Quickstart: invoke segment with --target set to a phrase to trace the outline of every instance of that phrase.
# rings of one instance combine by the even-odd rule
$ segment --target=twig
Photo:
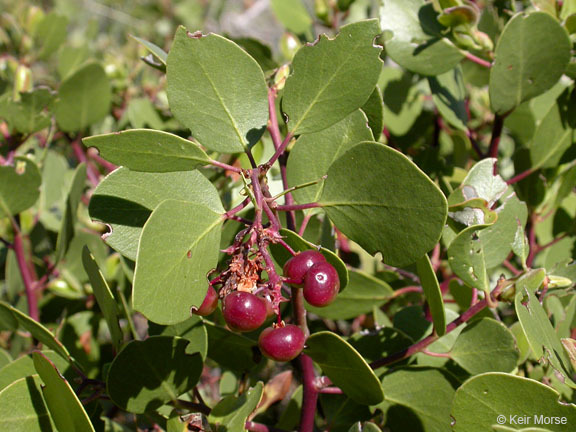
[[[492,63],[488,61],[474,55],[467,51],[463,51],[464,56],[469,60],[479,65],[487,68],[491,68],[492,67]]]
[[[528,169],[512,178],[506,181],[507,184],[510,185],[518,182],[522,180],[530,175],[534,172],[533,169]]]
[[[15,253],[25,289],[28,305],[28,313],[30,317],[36,321],[39,321],[39,314],[37,294],[35,292],[35,280],[32,272],[26,259],[26,255],[23,244],[22,234],[15,220],[13,222],[13,228],[15,233],[12,246]]]
[[[280,205],[273,207],[277,210],[282,211],[293,211],[302,210],[321,207],[320,203],[315,202],[314,203],[300,204],[284,205]]]
[[[492,135],[491,137],[490,144],[487,156],[489,157],[496,158],[498,157],[498,150],[504,123],[505,115],[495,114],[492,131]]]

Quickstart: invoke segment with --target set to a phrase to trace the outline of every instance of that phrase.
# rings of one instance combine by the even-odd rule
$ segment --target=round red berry
[[[323,262],[326,262],[325,257],[319,252],[315,250],[307,250],[299,253],[286,262],[283,269],[284,276],[288,278],[292,283],[293,285],[300,286],[303,282],[307,271],[315,264]]]
[[[218,305],[218,295],[215,289],[210,285],[207,292],[205,297],[200,307],[192,309],[192,313],[197,314],[195,315],[205,316],[209,315],[214,312]]]
[[[340,285],[338,274],[332,265],[327,262],[322,262],[314,265],[307,271],[304,281],[303,295],[305,299],[310,305],[318,307],[326,306],[334,301],[339,291]]]
[[[267,316],[267,307],[264,299],[250,293],[242,291],[234,291],[226,296],[223,301],[223,316],[228,326],[233,330],[241,332],[246,332],[255,330],[263,324]]]
[[[289,324],[283,327],[273,328],[270,327],[263,330],[259,337],[259,347],[263,354],[270,359],[282,362],[290,361],[299,355],[303,349],[306,338],[303,332],[298,326]]]

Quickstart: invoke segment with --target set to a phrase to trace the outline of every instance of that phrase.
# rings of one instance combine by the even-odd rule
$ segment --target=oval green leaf
[[[256,366],[260,361],[261,355],[257,347],[257,342],[240,334],[232,332],[224,328],[205,321],[204,323],[208,336],[208,357],[215,361],[223,367],[236,371],[242,372],[250,370]],[[233,357],[229,354],[233,352]]]
[[[78,209],[86,184],[86,163],[80,163],[76,168],[65,203],[65,209],[57,239],[55,255],[54,261],[54,265],[60,261],[66,254],[69,248],[75,233],[75,229],[77,218]]]
[[[14,165],[8,165],[0,166],[0,218],[12,216],[17,214],[33,206],[36,202],[40,194],[39,190],[42,181],[39,169],[34,162],[27,158],[23,157],[17,157],[14,161]]]
[[[287,165],[287,179],[290,187],[297,186],[308,182],[320,180],[318,184],[296,190],[292,193],[296,201],[301,203],[316,202],[321,195],[323,183],[320,179],[326,175],[331,164],[340,156],[357,144],[363,141],[371,141],[373,137],[371,132],[367,125],[368,119],[361,110],[356,110],[345,118],[322,131],[303,135],[296,142],[290,153]]]
[[[33,361],[32,354],[28,354],[20,357],[0,369],[0,391],[12,383],[19,379],[36,374]],[[43,355],[44,355],[57,366],[59,370],[64,371],[68,369],[70,365],[57,354],[52,351],[43,351]]]
[[[434,330],[438,336],[444,335],[446,331],[446,317],[442,294],[438,280],[429,257],[426,254],[416,262],[416,266],[421,285],[430,309],[433,321]]]
[[[379,55],[382,48],[374,45],[374,39],[380,32],[377,21],[372,19],[342,26],[338,35],[333,40],[321,35],[316,44],[304,46],[296,53],[293,62],[293,73],[286,81],[282,103],[282,108],[288,118],[288,129],[295,135],[320,131],[343,119],[366,102],[375,88],[382,66]]]
[[[392,34],[385,43],[386,52],[395,62],[409,70],[424,75],[437,75],[448,71],[456,66],[464,57],[460,50],[450,41],[443,37],[442,31],[446,29],[437,22],[437,15],[431,3],[427,3],[423,0],[384,0],[380,13],[380,21],[383,32]]]
[[[446,432],[450,432],[450,413],[451,401],[455,393],[455,388],[458,384],[456,379],[447,372],[440,369],[424,367],[407,367],[392,370],[382,378],[382,387],[386,396],[382,407],[387,419],[386,425],[392,430],[405,431],[416,430]]]
[[[400,266],[411,264],[428,252],[439,240],[447,216],[447,205],[445,197],[437,186],[412,162],[404,155],[382,144],[373,142],[365,142],[354,147],[334,162],[330,167],[321,198],[319,202],[337,228],[373,255],[381,251],[383,261],[389,265]]]
[[[182,26],[177,29],[176,35],[167,59],[167,94],[170,108],[175,117],[185,126],[190,129],[194,138],[206,147],[215,151],[232,153],[239,152],[256,143],[264,131],[268,118],[267,87],[263,73],[258,63],[235,43],[221,36],[214,34],[204,35],[197,33],[191,34]],[[230,65],[234,66],[234,73],[230,73]]]
[[[118,354],[110,366],[107,378],[107,392],[114,403],[130,412],[137,413],[151,412],[168,402],[177,400],[180,395],[190,390],[196,385],[202,371],[203,363],[200,354],[189,355],[186,351],[189,341],[182,338],[166,336],[152,336],[143,341],[132,341]]]
[[[97,63],[89,63],[76,71],[63,81],[58,91],[58,98],[56,102],[54,111],[57,122],[61,130],[68,132],[78,132],[103,119],[109,111],[111,100],[111,86],[103,67]]]
[[[433,100],[443,118],[452,126],[463,131],[467,131],[468,115],[466,109],[466,91],[462,69],[459,65],[454,69],[437,76],[428,78],[428,80],[432,94]]]
[[[59,432],[94,431],[94,428],[82,404],[76,395],[68,382],[60,373],[54,364],[40,352],[34,352],[33,355],[34,366],[44,384],[42,391],[51,416]]]
[[[345,394],[356,402],[365,405],[374,405],[380,403],[384,397],[382,386],[371,368],[358,352],[346,341],[334,333],[323,331],[312,335],[307,339],[305,353],[311,357],[322,369],[335,386],[340,387]]]
[[[183,338],[189,341],[186,351],[189,354],[196,352],[200,353],[203,360],[206,360],[208,345],[208,339],[206,327],[205,327],[201,318],[193,314],[189,319],[180,323],[168,326],[161,326],[151,322],[150,321],[148,329],[149,335],[176,336]]]
[[[490,318],[482,318],[472,322],[464,328],[458,337],[450,353],[452,359],[472,375],[488,372],[510,372],[514,370],[519,356],[514,337],[510,331],[502,323]]]
[[[560,396],[554,389],[535,380],[503,373],[487,373],[473,377],[465,382],[457,391],[452,404],[451,416],[454,420],[453,427],[453,432],[483,432],[492,430],[492,425],[500,424],[513,427],[514,431],[522,428],[517,419],[527,417],[529,422],[524,426],[540,426],[535,421],[541,417],[549,417],[566,418],[566,424],[544,424],[547,431],[567,432],[567,425],[576,425],[576,405],[559,402]],[[498,416],[503,416],[504,423],[498,422]]]
[[[196,143],[172,134],[165,132],[148,129],[135,129],[115,133],[93,136],[83,140],[86,146],[96,147],[103,158],[117,165],[124,166],[134,171],[155,172],[161,173],[165,172],[184,171],[192,170],[200,166],[207,165],[210,160],[206,154]]]
[[[112,343],[116,351],[120,350],[123,340],[123,334],[119,324],[119,314],[116,301],[94,257],[86,245],[82,250],[82,260],[83,266],[89,278],[94,295],[108,326],[111,335]]]
[[[134,278],[133,297],[133,307],[151,320],[160,324],[174,324],[185,320],[190,317],[191,306],[200,306],[208,288],[207,273],[217,266],[222,222],[222,214],[200,204],[173,200],[166,200],[156,208],[144,226],[140,240]]]
[[[14,432],[51,432],[56,430],[51,418],[42,393],[40,378],[36,375],[19,379],[7,387],[0,391],[0,430]]]
[[[535,12],[528,14],[517,14],[506,25],[498,40],[495,52],[495,59],[490,72],[489,93],[492,110],[498,114],[507,113],[523,102],[541,94],[552,87],[560,79],[566,68],[571,56],[570,52],[571,44],[567,33],[557,20],[545,12]],[[541,38],[542,34],[546,34],[547,38]]]
[[[378,142],[383,131],[384,111],[383,95],[378,85],[377,85],[365,104],[360,108],[366,115],[368,119],[368,125],[372,131],[373,139]]]
[[[142,228],[154,209],[165,199],[174,199],[202,204],[217,212],[224,212],[217,190],[208,179],[198,171],[188,171],[169,173],[153,173],[135,172],[125,168],[119,168],[110,174],[101,182],[92,195],[89,207],[91,217],[110,226],[111,232],[107,233],[104,238],[108,245],[131,260],[136,260],[138,244]]]
[[[0,313],[11,314],[21,327],[28,331],[32,336],[47,347],[51,349],[61,356],[64,359],[69,362],[74,362],[68,351],[62,343],[56,339],[52,333],[45,327],[17,309],[4,302],[0,301]]]
[[[231,395],[221,400],[212,410],[209,417],[209,422],[215,426],[215,432],[238,431],[244,431],[246,422],[248,418],[256,408],[262,399],[263,391],[263,383],[259,381],[256,385],[238,397]]]
[[[563,347],[559,337],[551,323],[545,310],[540,303],[534,292],[534,287],[538,288],[545,278],[545,272],[542,268],[537,271],[535,271],[527,278],[521,279],[516,282],[516,288],[515,307],[518,318],[533,353],[540,361],[548,363],[559,373],[563,375],[565,379],[565,383],[576,388],[576,384],[572,379],[574,372],[568,357]]]

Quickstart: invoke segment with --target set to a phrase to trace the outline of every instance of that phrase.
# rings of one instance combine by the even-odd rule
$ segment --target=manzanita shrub
[[[567,431],[576,429],[576,324],[575,268],[576,163],[574,156],[576,129],[575,57],[576,1],[350,0],[274,0],[234,6],[243,29],[260,29],[267,42],[224,30],[228,1],[216,7],[194,1],[154,5],[106,6],[87,1],[87,12],[62,1],[50,12],[21,2],[2,14],[0,70],[0,430],[5,431],[324,431]],[[124,41],[125,27],[139,24],[137,35]],[[106,18],[81,26],[94,11]],[[167,38],[168,53],[151,42]]]

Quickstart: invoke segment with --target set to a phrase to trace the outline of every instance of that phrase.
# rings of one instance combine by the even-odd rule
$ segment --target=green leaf
[[[102,66],[97,63],[88,63],[66,78],[62,83],[58,91],[58,97],[54,110],[56,120],[61,130],[68,132],[78,132],[101,120],[108,114],[111,103],[111,90],[110,83]]]
[[[384,127],[394,136],[402,136],[407,134],[422,113],[424,96],[418,84],[415,80],[412,73],[404,71],[396,67],[387,66],[382,69],[379,80],[379,84],[383,90],[383,97],[384,101],[383,112]]]
[[[367,126],[368,120],[362,111],[356,110],[345,118],[328,128],[318,132],[303,135],[299,137],[291,151],[287,166],[287,175],[288,185],[292,187],[309,182],[319,180],[326,175],[331,164],[343,154],[357,144],[363,141],[369,141],[373,139],[372,133]],[[318,182],[320,183],[293,191],[293,195],[296,201],[302,203],[317,202],[322,192],[323,181]]]
[[[495,51],[495,59],[490,72],[489,94],[492,110],[498,114],[507,113],[523,102],[545,92],[557,82],[565,70],[570,58],[571,43],[566,32],[554,17],[540,11],[528,14],[517,14],[506,25],[498,40]],[[548,36],[542,39],[543,34]]]
[[[209,417],[209,422],[215,426],[214,432],[237,431],[244,431],[246,422],[249,416],[256,408],[262,399],[263,389],[263,383],[259,381],[256,385],[238,397],[231,395],[221,400],[212,410]]]
[[[349,432],[381,432],[381,430],[376,424],[368,422],[363,423],[359,422],[358,423],[352,426],[348,431]]]
[[[39,376],[35,375],[19,379],[4,389],[0,393],[0,430],[14,432],[51,432],[56,430],[48,411],[41,389],[41,382]]]
[[[452,70],[434,77],[428,77],[431,92],[435,104],[443,118],[451,125],[457,129],[467,132],[468,115],[466,109],[466,92],[463,75],[462,68],[458,66]]]
[[[92,195],[89,207],[89,211],[92,218],[110,225],[111,232],[105,235],[106,244],[132,260],[136,260],[138,244],[142,228],[154,209],[165,199],[174,199],[202,204],[217,212],[224,212],[217,190],[207,178],[198,171],[191,171],[168,173],[151,173],[135,172],[125,168],[119,168],[102,180]]]
[[[451,194],[448,200],[450,205],[455,205],[476,198],[482,198],[488,202],[490,208],[504,195],[508,187],[505,181],[498,175],[494,175],[494,166],[498,160],[494,158],[486,158],[481,161],[476,163],[470,170],[457,190]]]
[[[155,172],[167,172],[192,170],[200,166],[208,164],[209,159],[205,152],[195,143],[175,135],[160,131],[145,129],[136,129],[90,137],[83,140],[86,146],[98,148],[100,155],[105,159],[115,164],[124,166],[134,171]]]
[[[383,130],[384,110],[383,95],[378,85],[377,85],[368,99],[361,108],[361,109],[366,115],[368,119],[368,125],[372,132],[373,138],[376,142],[379,140]]]
[[[307,340],[305,352],[322,368],[323,373],[328,376],[334,385],[340,387],[345,394],[357,403],[368,405],[374,405],[380,403],[384,396],[380,382],[370,367],[362,357],[350,344],[334,333],[324,331],[312,334]]]
[[[5,366],[7,365],[13,361],[12,357],[9,352],[2,348],[0,348],[0,370]]]
[[[384,0],[380,13],[381,29],[389,36],[385,43],[386,53],[399,65],[411,71],[424,75],[438,75],[453,69],[464,57],[460,50],[450,41],[443,37],[442,33],[445,28],[438,23],[433,5],[422,0]]]
[[[207,273],[217,266],[221,231],[223,220],[221,214],[201,204],[172,200],[165,200],[156,208],[144,226],[140,240],[134,278],[133,299],[133,306],[150,320],[160,324],[174,324],[189,318],[191,307],[200,305],[204,299],[208,286]]]
[[[89,278],[97,302],[107,323],[111,335],[112,343],[116,351],[120,350],[123,340],[123,334],[119,324],[119,313],[116,301],[94,257],[87,246],[84,246],[82,250],[82,258],[83,266]]]
[[[485,291],[489,290],[489,277],[487,272],[484,246],[480,238],[478,231],[489,225],[474,225],[461,231],[451,243],[448,248],[448,261],[451,268],[458,277],[469,286]]]
[[[29,159],[24,157],[16,157],[13,166],[9,165],[0,166],[0,218],[13,216],[33,206],[36,202],[39,196],[39,189],[42,181],[40,173],[35,163]]]
[[[520,423],[512,423],[520,418],[527,417],[529,422],[525,425],[538,425],[535,420],[541,416],[546,417],[566,418],[567,424],[546,424],[546,429],[553,431],[566,432],[568,425],[576,424],[576,406],[559,401],[560,396],[554,389],[535,380],[503,373],[486,373],[471,378],[464,383],[457,391],[453,401],[451,415],[454,419],[453,432],[483,432],[491,430],[491,426],[499,423],[497,419],[500,414],[505,421],[502,425],[509,425],[515,430],[521,429]]]
[[[68,45],[59,51],[58,60],[58,73],[63,80],[80,67],[90,56],[90,50],[87,45],[75,46],[70,46]]]
[[[114,403],[130,412],[137,413],[151,412],[168,402],[177,400],[180,395],[192,389],[197,383],[202,371],[203,363],[200,354],[187,355],[188,340],[182,338],[166,336],[152,336],[143,341],[130,341],[115,358],[110,367],[107,378],[107,392]]]
[[[483,246],[485,262],[487,268],[493,268],[501,264],[508,256],[517,238],[518,229],[522,227],[522,233],[527,220],[528,214],[527,205],[518,199],[510,187],[510,194],[501,200],[502,205],[496,209],[498,217],[495,223],[479,232],[479,237]]]
[[[401,266],[413,263],[437,243],[446,219],[447,205],[445,197],[435,184],[413,163],[404,155],[382,144],[366,142],[357,145],[334,162],[329,169],[320,203],[338,229],[373,255],[381,251],[383,261],[390,265]]]
[[[0,369],[0,391],[19,379],[36,374],[33,361],[32,354],[27,354],[16,359]],[[69,363],[64,360],[57,354],[52,351],[44,351],[43,354],[59,368],[59,370],[64,371],[69,368]]]
[[[0,116],[6,119],[10,127],[23,134],[32,134],[50,126],[51,118],[49,111],[52,105],[54,98],[54,94],[50,89],[41,87],[29,92],[23,92],[19,94],[21,100],[15,101],[6,97],[0,98]]]
[[[189,354],[199,352],[203,360],[207,358],[208,342],[207,330],[201,318],[195,315],[194,315],[185,321],[174,325],[164,327],[150,322],[148,329],[150,335],[177,336],[185,339],[190,342],[185,351]]]
[[[446,318],[442,294],[438,280],[429,257],[426,253],[424,256],[416,261],[416,266],[421,285],[431,312],[435,332],[439,336],[444,335],[446,331]]]
[[[57,239],[54,264],[58,263],[66,254],[69,248],[71,242],[74,236],[78,210],[79,205],[86,186],[86,163],[80,163],[76,168],[74,174],[66,200],[65,209]]]
[[[392,370],[382,378],[382,387],[385,394],[385,401],[386,425],[390,430],[407,431],[415,430],[439,432],[443,431],[450,432],[450,403],[454,395],[457,384],[455,379],[443,370],[424,367],[406,367]]]
[[[293,60],[293,72],[286,81],[281,107],[288,118],[288,127],[291,133],[296,135],[321,131],[343,119],[351,113],[364,105],[374,90],[382,67],[382,62],[379,57],[381,49],[373,44],[374,38],[380,33],[376,19],[352,23],[342,27],[339,34],[333,40],[322,35],[314,45],[304,46],[297,52]]]
[[[399,330],[391,327],[383,327],[371,330],[353,334],[348,341],[362,356],[366,360],[372,362],[401,351],[408,347],[414,343],[413,339],[408,336]],[[381,369],[376,369],[377,375]]]
[[[472,322],[465,327],[456,340],[451,352],[451,358],[472,375],[480,374],[486,372],[510,372],[515,369],[519,355],[515,345],[515,340],[513,335],[502,323],[490,318],[482,318]]]
[[[190,34],[182,25],[178,29],[167,60],[167,94],[170,108],[175,117],[185,126],[190,129],[194,138],[206,147],[212,150],[231,153],[240,152],[257,142],[264,131],[268,118],[267,89],[263,73],[258,63],[235,43],[219,35],[211,34],[205,36],[198,33]],[[234,74],[229,73],[229,65],[234,65]]]
[[[222,327],[217,326],[209,322],[205,321],[205,325],[208,335],[208,357],[215,361],[223,367],[236,371],[244,372],[250,370],[255,367],[260,360],[261,355],[258,350],[256,342],[240,334],[232,332]],[[229,354],[233,352],[233,357]]]
[[[393,290],[387,283],[368,274],[359,271],[351,270],[348,272],[350,279],[346,289],[341,291],[333,302],[325,307],[318,308],[306,304],[306,309],[321,317],[331,319],[350,319],[370,312],[375,305],[377,308],[393,297]]]
[[[68,19],[66,16],[60,15],[55,12],[51,12],[45,16],[41,22],[39,23],[35,33],[35,39],[41,48],[40,51],[39,56],[44,59],[57,50],[62,43],[66,40],[67,33]]]
[[[271,0],[270,6],[275,16],[286,29],[297,34],[309,34],[313,20],[301,0]]]
[[[60,341],[58,341],[48,329],[25,314],[17,309],[2,301],[0,301],[0,314],[4,313],[9,314],[17,321],[19,325],[27,331],[36,339],[47,347],[51,349],[61,356],[64,359],[69,362],[73,362],[68,351]]]
[[[519,279],[516,283],[516,288],[515,307],[518,319],[535,356],[542,362],[548,363],[559,373],[563,375],[565,379],[565,383],[572,387],[576,387],[576,385],[572,379],[573,371],[569,359],[566,354],[560,340],[551,323],[546,312],[540,303],[534,292],[541,284],[544,280],[546,272],[542,269],[531,272],[530,277]]]
[[[491,209],[486,200],[482,198],[473,198],[461,203],[449,206],[449,218],[448,222],[450,226],[458,224],[467,227],[475,225],[487,225],[492,224],[497,221],[498,217],[497,213]]]
[[[345,263],[340,259],[336,253],[324,247],[320,247],[320,249],[312,243],[306,240],[291,230],[285,229],[281,229],[280,234],[284,237],[284,241],[296,251],[313,250],[311,249],[318,250],[325,258],[336,270],[338,274],[340,283],[340,287],[341,293],[348,284],[349,278],[348,270]],[[271,244],[270,247],[275,259],[281,267],[283,266],[287,260],[293,256],[282,246],[277,244]]]
[[[567,88],[557,99],[556,104],[552,105],[550,109],[539,124],[536,129],[533,139],[530,144],[530,158],[532,162],[531,170],[541,168],[552,168],[558,166],[562,156],[570,147],[574,142],[576,138],[576,114],[575,110],[576,98],[576,94],[573,88]]]
[[[160,61],[164,65],[166,65],[167,61],[168,54],[161,48],[154,44],[144,39],[131,35],[129,36],[135,40],[143,46]]]
[[[164,129],[166,126],[155,107],[153,103],[150,99],[142,97],[143,98],[135,98],[130,100],[124,117],[130,124],[133,128],[138,129],[149,127],[153,129]]]
[[[42,391],[51,416],[59,432],[95,431],[86,412],[82,404],[67,381],[63,377],[52,362],[40,352],[34,352],[33,357],[34,365],[44,384]]]

